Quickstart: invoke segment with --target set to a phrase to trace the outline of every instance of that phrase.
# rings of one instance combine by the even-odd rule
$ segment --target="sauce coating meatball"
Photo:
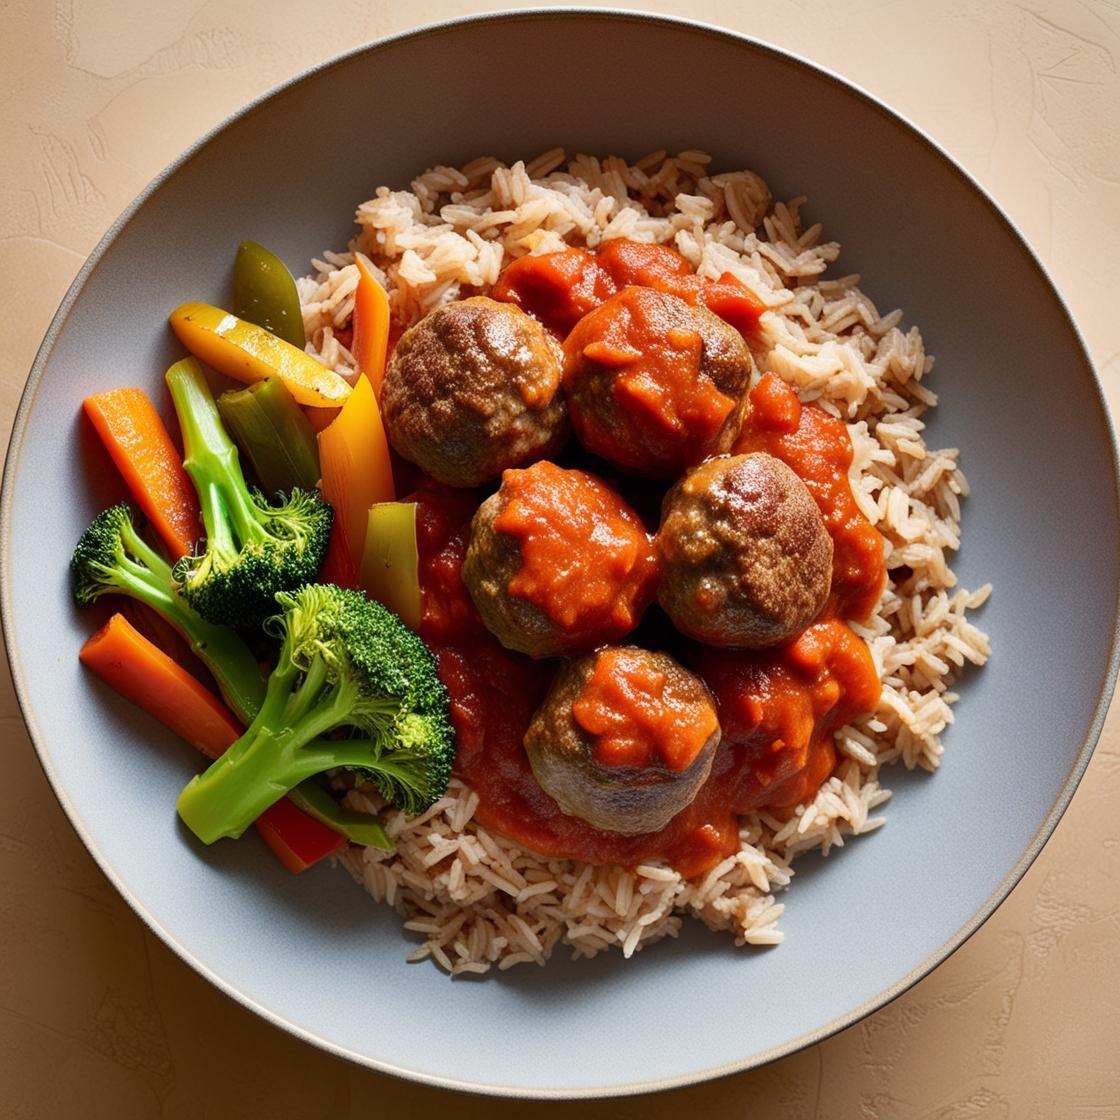
[[[564,384],[574,431],[587,449],[630,473],[655,477],[673,477],[709,456],[729,450],[741,426],[753,364],[750,352],[740,333],[704,307],[693,306],[674,295],[634,285],[623,290],[583,317],[564,340]]]
[[[566,411],[560,394],[561,356],[557,343],[537,322],[517,308],[482,296],[440,306],[402,335],[390,361],[382,387],[381,408],[388,438],[396,451],[442,483],[459,487],[474,487],[531,458],[551,454],[561,446],[567,435]]]
[[[470,539],[462,569],[462,577],[487,628],[507,647],[537,658],[580,653],[618,639],[633,629],[653,596],[656,568],[650,537],[637,514],[607,484],[587,472],[563,469],[544,460],[526,469],[505,471],[499,490],[481,504],[472,521]]]
[[[661,567],[659,601],[679,631],[703,643],[718,647],[763,648],[781,643],[811,623],[825,605],[830,587],[833,545],[821,515],[806,486],[786,464],[764,452],[712,459],[687,474],[665,497],[656,545]]]
[[[720,733],[715,705],[704,683],[666,654],[632,647],[610,647],[569,663],[560,671],[525,735],[524,744],[536,780],[566,814],[583,819],[598,829],[626,834],[648,833],[661,829],[693,800],[710,772]]]

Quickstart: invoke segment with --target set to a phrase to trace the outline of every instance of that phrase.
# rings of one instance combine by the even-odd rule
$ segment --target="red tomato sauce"
[[[508,265],[489,294],[495,300],[514,303],[563,339],[582,317],[627,286],[636,285],[674,294],[690,303],[704,306],[744,334],[754,331],[765,306],[747,287],[728,272],[714,281],[697,276],[682,256],[666,246],[617,239],[605,242],[596,254],[576,247],[554,253],[522,257]]]
[[[851,492],[847,474],[853,460],[853,448],[844,423],[815,406],[802,406],[794,390],[774,374],[764,374],[750,395],[750,410],[733,450],[737,453],[762,451],[782,460],[803,480],[818,506],[834,543],[832,586],[832,612],[843,618],[864,619],[873,611],[885,585],[886,573],[882,536],[860,511]]]
[[[494,522],[494,529],[516,540],[522,564],[509,583],[510,593],[531,603],[563,631],[566,650],[581,652],[627,635],[652,598],[657,571],[651,540],[637,514],[611,488],[587,472],[562,469],[544,460],[524,470],[506,471],[502,485],[508,500]]]
[[[564,341],[564,382],[573,428],[584,446],[637,473],[676,474],[712,453],[721,430],[738,403],[718,389],[710,377],[702,374],[703,340],[697,331],[678,326],[665,330],[664,297],[645,287],[629,286],[581,319]],[[593,402],[606,397],[613,403],[603,412]]]
[[[658,763],[674,771],[685,771],[696,759],[719,726],[716,714],[706,700],[666,695],[667,675],[631,648],[606,649],[598,656],[594,670],[572,705],[573,720],[593,738],[593,755],[602,766],[647,767]]]
[[[716,701],[723,733],[710,776],[692,803],[655,834],[627,835],[603,831],[564,813],[535,780],[523,744],[524,734],[555,673],[556,662],[536,661],[505,649],[483,627],[460,575],[478,495],[433,487],[420,490],[417,522],[423,609],[421,634],[436,650],[442,679],[448,687],[458,744],[455,772],[479,795],[478,822],[543,855],[633,866],[649,859],[664,859],[688,878],[702,873],[738,848],[738,815],[758,808],[789,808],[812,796],[836,766],[835,730],[876,705],[881,687],[868,647],[842,620],[864,618],[872,611],[886,580],[882,538],[858,510],[847,479],[854,452],[844,424],[815,406],[802,406],[793,390],[769,374],[755,387],[735,452],[765,451],[786,462],[804,481],[818,505],[834,543],[833,593],[821,617],[793,640],[776,649],[757,652],[715,651],[680,640],[668,650],[704,678]],[[702,302],[744,332],[754,328],[763,306],[731,276],[714,283],[695,277],[682,257],[663,247],[610,241],[597,255],[578,250],[521,259],[508,267],[491,295],[516,303],[562,336],[584,315],[626,285],[643,284]]]

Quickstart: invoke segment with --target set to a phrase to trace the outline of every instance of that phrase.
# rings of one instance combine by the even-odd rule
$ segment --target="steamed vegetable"
[[[421,617],[421,596],[419,580],[419,561],[416,531],[416,505],[412,502],[388,502],[372,505],[369,511],[360,575],[360,585],[370,597],[382,603],[400,616],[407,625],[414,629],[419,628]]]
[[[244,642],[230,629],[207,622],[176,592],[169,563],[138,535],[127,504],[121,503],[104,510],[82,534],[71,560],[74,599],[81,606],[89,605],[104,594],[124,594],[152,608],[183,636],[192,651],[208,668],[233,712],[246,723],[255,715],[264,696],[265,685],[258,662]]]
[[[302,812],[343,835],[353,843],[389,850],[393,849],[393,843],[376,817],[366,813],[356,812],[343,808],[320,782],[319,777],[306,780],[289,791],[287,799]]]
[[[219,372],[244,383],[252,383],[270,376],[279,376],[299,404],[318,407],[329,407],[342,404],[350,394],[350,386],[343,378],[300,349],[256,325],[211,305],[190,301],[179,306],[169,316],[170,325],[186,349]]]
[[[347,845],[345,837],[298,808],[290,797],[280,799],[257,818],[255,824],[259,835],[288,871],[298,875],[325,857],[341,851]]]
[[[140,633],[121,614],[115,613],[104,626],[86,641],[79,653],[80,660],[119,693],[152,715],[209,758],[217,758],[240,736],[242,728],[218,699],[194,677]]]
[[[349,398],[336,419],[319,434],[322,496],[337,510],[334,534],[340,541],[330,546],[343,552],[341,567],[354,573],[359,572],[366,535],[369,509],[374,503],[393,501],[395,492],[388,445],[375,394],[368,377],[359,377]]]
[[[201,367],[193,358],[173,364],[166,376],[183,436],[185,454],[184,465],[199,495],[206,534],[205,553],[180,558],[172,573],[185,600],[207,621],[237,625],[255,625],[274,610],[276,592],[291,591],[315,578],[324,555],[334,514],[332,509],[316,492],[294,489],[271,506],[259,492],[247,489],[235,447],[225,432]]]
[[[81,661],[115,690],[165,724],[211,759],[219,757],[242,734],[242,727],[216,697],[181,666],[139,633],[121,614],[116,614],[84,644],[79,654]],[[308,791],[298,789],[264,813],[256,822],[258,831],[288,869],[296,873],[344,847],[348,838],[357,842],[392,847],[376,818],[347,812],[337,805],[326,791],[316,786]]]
[[[273,495],[280,491],[289,492],[296,488],[313,491],[318,484],[320,473],[316,434],[304,413],[279,378],[271,377],[239,390],[223,392],[217,399],[219,414],[228,431],[252,465],[255,474],[266,494]]]
[[[153,404],[142,390],[134,388],[122,388],[88,396],[83,403],[84,409],[140,508],[156,529],[172,555],[177,558],[192,551],[200,529],[198,500],[183,467],[178,453]]]
[[[361,255],[357,255],[356,260],[359,276],[352,321],[353,327],[352,353],[356,361],[358,369],[368,377],[375,394],[379,396],[386,363],[390,316],[390,309],[387,293],[378,281]]]
[[[247,322],[260,326],[302,351],[306,342],[297,290],[292,275],[280,259],[256,242],[245,240],[238,247],[233,272],[234,314]]]
[[[295,785],[321,772],[340,767],[353,769],[372,782],[386,798],[410,814],[420,813],[446,791],[454,751],[447,693],[438,676],[435,660],[423,642],[388,610],[358,593],[329,585],[308,585],[296,593],[277,596],[282,612],[268,622],[269,631],[282,642],[277,664],[269,679],[264,704],[244,735],[207,771],[190,782],[178,799],[179,816],[204,843],[239,835],[260,814]],[[348,732],[346,739],[323,738],[338,730]]]

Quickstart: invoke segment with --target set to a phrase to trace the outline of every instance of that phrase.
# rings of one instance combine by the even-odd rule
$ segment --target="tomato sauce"
[[[813,405],[803,406],[794,391],[770,374],[754,388],[735,452],[765,451],[786,462],[802,479],[816,501],[835,546],[832,595],[821,617],[783,647],[759,652],[710,650],[676,638],[664,647],[705,679],[716,701],[722,735],[710,776],[694,800],[660,831],[636,836],[603,831],[563,812],[535,781],[523,744],[524,734],[555,673],[556,662],[536,661],[504,649],[482,625],[459,574],[479,496],[433,488],[419,492],[418,531],[423,610],[422,635],[436,650],[458,738],[456,771],[479,796],[476,820],[542,855],[629,866],[662,858],[687,877],[702,873],[738,848],[738,815],[759,808],[787,809],[811,797],[836,766],[835,731],[876,704],[881,686],[868,647],[842,620],[865,618],[873,609],[886,581],[882,538],[858,510],[847,479],[854,452],[844,424]],[[579,249],[519,260],[508,268],[491,295],[516,303],[562,336],[589,311],[626,285],[642,284],[701,302],[745,332],[755,327],[762,305],[733,278],[703,282],[671,249],[611,241],[595,255]],[[686,755],[692,738],[677,728],[645,726],[642,696],[656,693],[656,682],[628,680],[624,665],[577,700],[585,729],[608,740],[606,750],[631,761],[678,738]],[[622,703],[611,690],[627,693]]]
[[[544,460],[524,470],[511,470],[504,473],[502,489],[507,498],[492,527],[517,541],[521,564],[509,583],[510,593],[535,605],[564,633],[566,649],[582,651],[629,634],[652,598],[657,571],[651,540],[639,518],[611,488],[587,472],[563,469]]]
[[[586,684],[571,706],[575,722],[593,738],[593,755],[600,765],[643,767],[659,764],[673,771],[684,771],[694,762],[720,724],[707,700],[666,694],[667,675],[631,649],[617,648],[602,651]]]
[[[794,390],[774,374],[764,374],[749,396],[750,409],[733,451],[738,453],[762,451],[782,460],[801,478],[815,500],[834,543],[832,586],[832,612],[844,618],[865,619],[873,610],[885,586],[886,571],[882,536],[860,511],[851,492],[847,474],[853,460],[853,448],[844,423],[815,406],[802,406]]]
[[[686,466],[700,461],[715,449],[717,437],[737,404],[701,372],[704,344],[699,332],[678,326],[665,329],[664,297],[645,287],[629,286],[581,319],[564,341],[564,379],[573,426],[583,445],[638,473],[681,473]],[[606,410],[584,406],[607,393],[614,405]],[[612,371],[607,380],[595,369]]]
[[[490,294],[492,299],[514,303],[563,339],[581,318],[625,287],[633,285],[650,288],[677,296],[689,303],[704,306],[746,335],[755,329],[765,306],[744,284],[727,272],[714,281],[698,276],[682,256],[666,246],[616,239],[605,242],[596,254],[574,247],[559,252],[519,258],[506,267]]]

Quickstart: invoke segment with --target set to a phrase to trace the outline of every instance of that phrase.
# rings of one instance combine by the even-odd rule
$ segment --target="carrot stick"
[[[191,552],[199,532],[199,507],[196,493],[183,468],[181,458],[151,401],[139,388],[122,388],[88,396],[83,403],[84,409],[141,509],[153,524],[175,558]]]
[[[336,512],[331,545],[348,555],[354,578],[360,569],[370,506],[395,499],[395,491],[387,440],[375,394],[369,378],[363,375],[358,380],[336,419],[318,435],[322,478],[319,486],[323,496],[334,508]]]
[[[352,350],[358,369],[368,377],[375,394],[379,397],[385,368],[390,320],[390,311],[387,293],[378,281],[361,255],[356,255],[355,259],[359,274],[352,320],[353,326]]]
[[[318,581],[324,583],[332,583],[344,588],[351,589],[357,588],[359,575],[343,533],[340,521],[337,517],[332,527],[327,550],[318,574]]]
[[[218,758],[242,733],[241,726],[221,701],[171,658],[146,639],[121,614],[116,614],[84,644],[79,654],[81,661],[121,694],[152,715],[212,759]],[[297,873],[346,846],[346,838],[296,807],[286,798],[271,806],[256,823],[261,837],[289,871]]]
[[[140,634],[121,614],[114,614],[105,625],[86,642],[79,654],[80,660],[117,691],[162,722],[210,758],[217,758],[242,734],[242,728],[221,702],[197,680],[170,657]]]

